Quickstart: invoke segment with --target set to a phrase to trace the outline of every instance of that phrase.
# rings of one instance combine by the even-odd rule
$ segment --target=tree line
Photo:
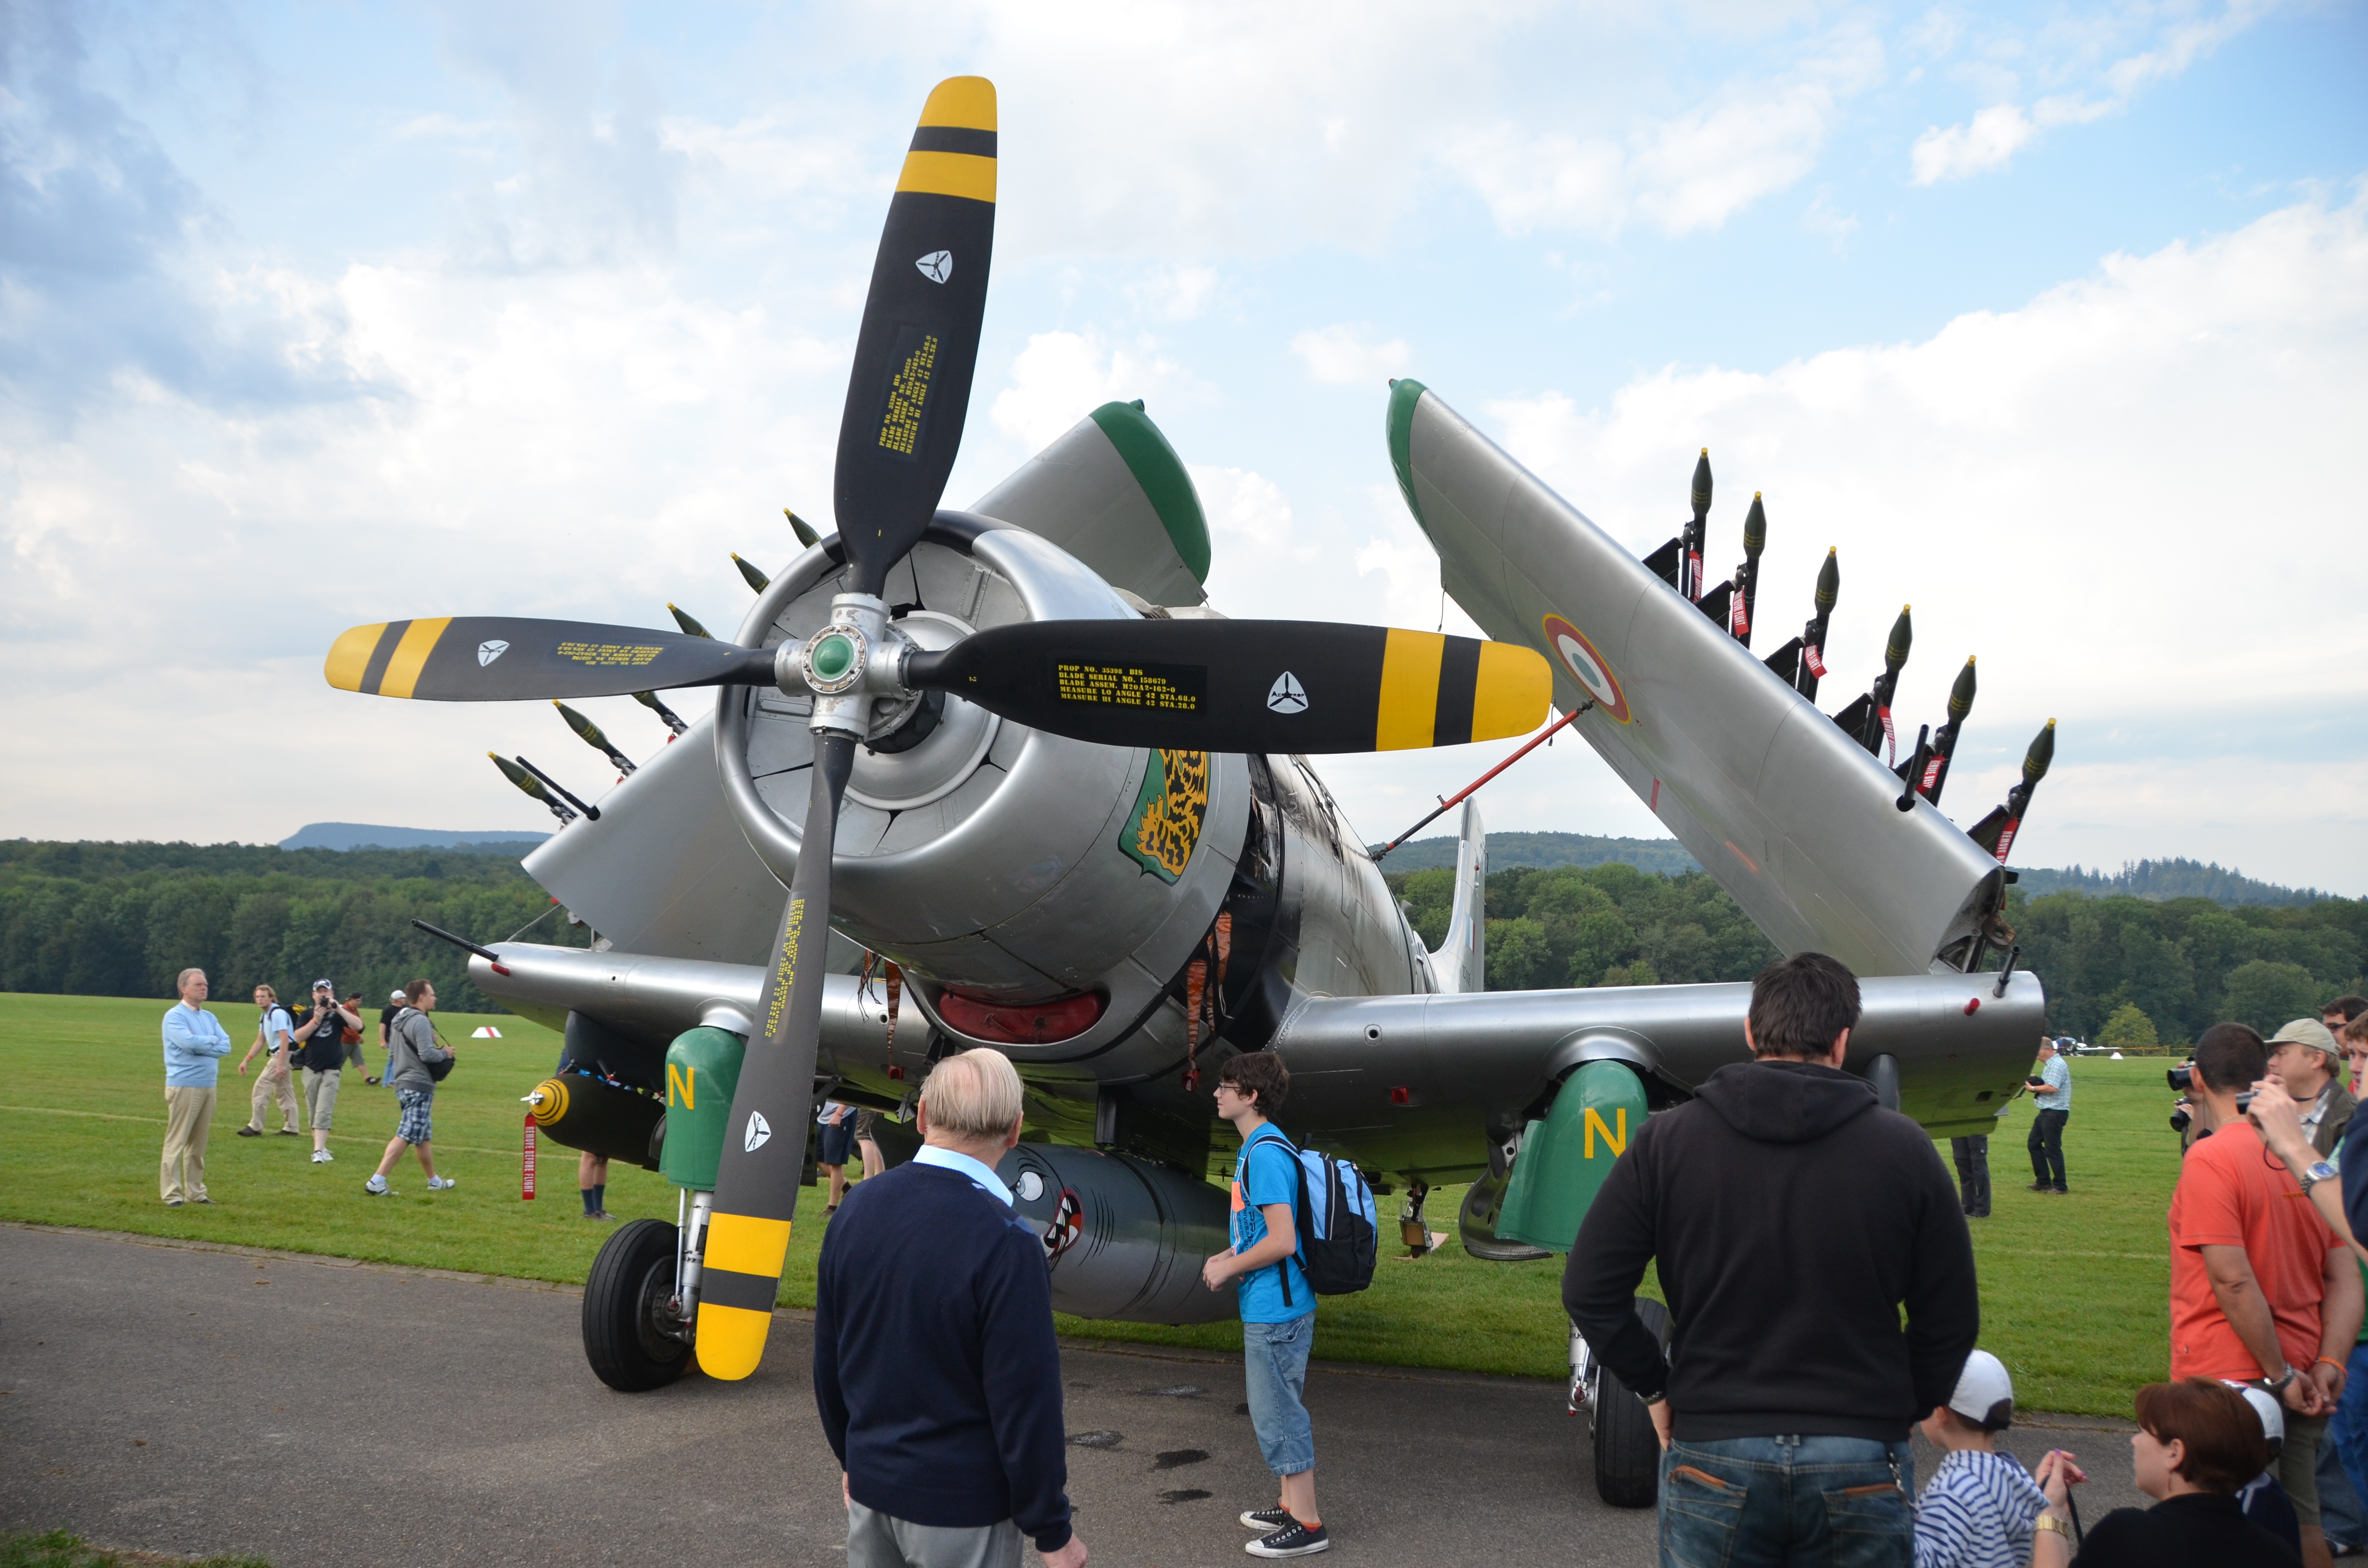
[[[2222,904],[2203,897],[2154,900],[2064,891],[2033,897],[2013,887],[2006,915],[2022,949],[2018,963],[2039,975],[2049,995],[2049,1026],[2057,1032],[2093,1039],[2116,1014],[2134,1006],[2164,1043],[2190,1042],[2212,1023],[2232,1019],[2268,1032],[2342,993],[2368,994],[2368,900],[2325,898],[2299,905]],[[1542,869],[1521,866],[1490,872],[1486,888],[1487,981],[1491,990],[1744,981],[1777,955],[1773,948],[1713,880],[1700,872],[1658,876],[1622,863]],[[1428,945],[1443,940],[1455,886],[1449,869],[1395,873],[1387,877]]]
[[[500,856],[443,850],[296,851],[242,845],[0,842],[0,991],[170,998],[177,971],[191,965],[207,970],[217,1001],[242,1001],[257,983],[271,983],[284,1000],[302,999],[313,979],[325,977],[374,1006],[415,977],[433,981],[442,1006],[461,1012],[499,1010],[466,976],[466,955],[410,927],[415,917],[477,941],[499,940],[531,924],[527,939],[582,948],[589,940],[513,860]]]

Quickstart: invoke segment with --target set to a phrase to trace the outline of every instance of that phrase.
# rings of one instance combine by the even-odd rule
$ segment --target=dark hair
[[[2245,1025],[2231,1022],[2214,1025],[2203,1032],[2193,1051],[2194,1071],[2207,1086],[2226,1093],[2244,1090],[2267,1074],[2268,1049],[2259,1034]]]
[[[2322,1017],[2330,1013],[2340,1013],[2347,1024],[2368,1013],[2368,997],[2348,994],[2334,998],[2323,1005],[2320,1010]]]
[[[1759,1057],[1804,1057],[1828,1053],[1837,1036],[1858,1024],[1861,1009],[1859,983],[1850,971],[1839,960],[1820,952],[1804,951],[1770,964],[1753,979],[1748,1017],[1754,1054]]]
[[[432,987],[432,982],[425,977],[410,981],[404,988],[407,1002],[416,1006],[422,993]]]
[[[2230,1496],[2269,1468],[2271,1451],[2260,1417],[2242,1395],[2223,1383],[2200,1378],[2146,1385],[2135,1395],[2135,1414],[2138,1424],[2159,1442],[2181,1441],[2185,1452],[2174,1472],[2206,1492]]]
[[[1254,1095],[1259,1115],[1271,1119],[1287,1098],[1291,1077],[1280,1055],[1269,1050],[1241,1054],[1227,1062],[1220,1071],[1219,1083],[1230,1084],[1246,1095]]]

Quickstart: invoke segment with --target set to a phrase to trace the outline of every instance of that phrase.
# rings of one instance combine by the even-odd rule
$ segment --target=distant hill
[[[345,823],[318,823],[308,824],[277,845],[283,849],[324,848],[341,851],[361,848],[404,849],[417,848],[447,848],[473,853],[498,853],[522,855],[552,835],[546,833],[515,830],[485,832],[454,832]]]
[[[2226,905],[2297,905],[2317,903],[2336,896],[2313,888],[2299,889],[2260,881],[2217,865],[2179,858],[2126,863],[2118,873],[2084,869],[2077,864],[2066,869],[2021,869],[2018,885],[2028,896],[2036,897],[2051,892],[2068,892],[2093,896],[2130,896],[2156,902],[2185,897],[2203,897]]]
[[[2336,896],[2315,889],[2298,889],[2260,881],[2219,866],[2181,858],[2126,863],[2120,872],[2070,869],[2017,868],[2019,890],[2030,899],[2064,892],[2093,897],[2127,896],[2156,902],[2185,897],[2205,897],[2225,905],[2305,905]],[[1676,875],[1701,868],[1675,839],[1627,838],[1543,832],[1489,834],[1488,851],[1491,871],[1524,866],[1545,868],[1624,862],[1660,875]],[[1390,875],[1454,866],[1457,841],[1449,835],[1411,841],[1389,854],[1381,866]]]
[[[1487,835],[1488,865],[1492,871],[1524,866],[1543,869],[1565,866],[1587,867],[1622,861],[1650,872],[1672,876],[1701,868],[1676,839],[1625,838],[1552,832],[1505,832]],[[1452,869],[1455,863],[1457,840],[1451,835],[1411,841],[1390,853],[1381,865],[1391,875],[1429,869]]]

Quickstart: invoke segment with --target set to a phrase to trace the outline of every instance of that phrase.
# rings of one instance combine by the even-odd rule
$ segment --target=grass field
[[[457,1190],[429,1195],[414,1160],[395,1174],[396,1199],[368,1199],[360,1188],[395,1125],[393,1096],[348,1071],[331,1140],[336,1164],[312,1165],[309,1138],[238,1139],[251,1082],[231,1072],[256,1027],[251,1005],[214,1006],[238,1048],[225,1062],[207,1168],[214,1205],[167,1210],[157,1201],[156,1173],[164,1120],[158,1023],[167,1002],[0,994],[0,1219],[231,1243],[579,1284],[609,1228],[581,1220],[571,1151],[542,1143],[540,1199],[519,1201],[522,1097],[556,1062],[558,1038],[520,1017],[438,1014],[441,1032],[462,1047],[462,1060],[436,1096],[438,1170],[460,1178]],[[2072,1197],[2026,1192],[2029,1101],[2015,1101],[1992,1142],[1995,1216],[1973,1225],[1981,1274],[1986,1345],[2009,1364],[2024,1407],[2126,1417],[2135,1389],[2166,1372],[2168,1268],[2163,1216],[2179,1165],[2158,1060],[2075,1060],[2075,1103],[2066,1140]],[[1560,1259],[1512,1266],[1480,1263],[1454,1246],[1418,1261],[1385,1256],[1372,1290],[1324,1302],[1315,1353],[1324,1358],[1561,1378],[1568,1329],[1559,1305]],[[1168,1328],[1062,1319],[1062,1332],[1081,1337],[1234,1348],[1239,1330],[1228,1324]],[[675,1217],[675,1193],[655,1174],[616,1165],[606,1203],[615,1215]],[[810,1194],[794,1231],[780,1301],[811,1307],[821,1225]],[[1449,1230],[1461,1188],[1431,1196],[1432,1226]],[[503,1040],[467,1040],[479,1023],[499,1026]]]

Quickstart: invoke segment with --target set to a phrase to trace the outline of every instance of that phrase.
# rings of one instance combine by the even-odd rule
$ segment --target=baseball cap
[[[313,984],[313,989],[316,991],[326,989],[334,991],[334,986],[332,982],[326,979],[318,979]]]
[[[1947,1407],[1987,1431],[2004,1430],[2010,1426],[2013,1400],[2011,1381],[2002,1362],[1992,1353],[1977,1349],[1971,1352]]]
[[[2272,1052],[2279,1044],[2296,1043],[2322,1052],[2332,1058],[2340,1056],[2342,1051],[2334,1036],[2322,1022],[2315,1018],[2298,1018],[2287,1023],[2265,1042]]]
[[[403,1003],[407,1001],[407,994],[399,988],[390,993],[390,1002]]]
[[[2231,1380],[2222,1381],[2243,1397],[2260,1421],[2269,1445],[2271,1463],[2275,1464],[2282,1449],[2283,1433],[2283,1411],[2279,1400],[2259,1387]]]

